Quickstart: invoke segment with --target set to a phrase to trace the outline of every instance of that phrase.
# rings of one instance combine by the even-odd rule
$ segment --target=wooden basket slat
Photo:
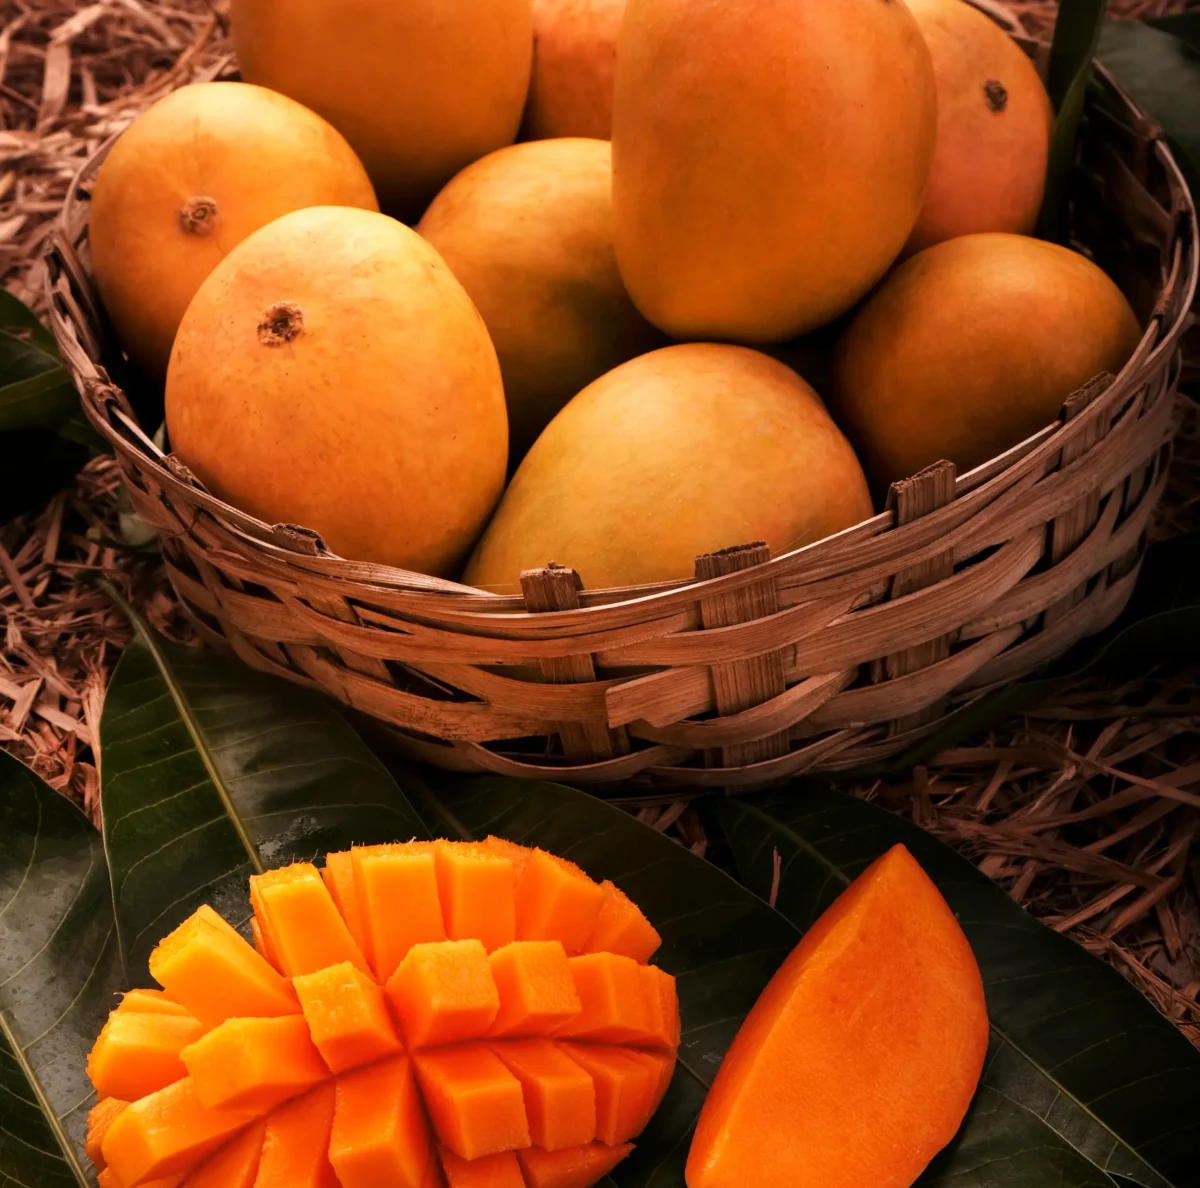
[[[602,785],[638,777],[673,797],[685,788],[749,788],[812,770],[842,770],[900,753],[935,729],[940,716],[1037,669],[1116,618],[1132,593],[1149,521],[1163,490],[1170,453],[1180,345],[1197,285],[1197,231],[1193,201],[1158,127],[1099,69],[1103,100],[1088,105],[1073,180],[1073,241],[1113,272],[1145,319],[1145,335],[1125,368],[1068,400],[1060,419],[970,473],[939,479],[938,498],[896,496],[885,512],[834,537],[773,557],[739,548],[698,563],[696,578],[623,589],[567,589],[560,571],[539,571],[520,595],[495,595],[450,581],[337,557],[303,527],[263,523],[225,504],[150,440],[104,363],[123,368],[90,280],[86,191],[99,159],[84,166],[49,248],[48,281],[52,325],[89,417],[113,447],[136,512],[161,535],[168,575],[202,638],[260,669],[319,690],[391,725],[401,751],[451,769]],[[1021,42],[1041,62],[1045,48]]]

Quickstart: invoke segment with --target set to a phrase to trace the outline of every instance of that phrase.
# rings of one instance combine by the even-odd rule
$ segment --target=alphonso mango
[[[327,122],[295,101],[255,85],[226,82],[186,85],[150,106],[121,136],[99,169],[91,202],[89,235],[96,285],[126,351],[149,375],[160,380],[165,373],[173,340],[185,310],[204,279],[229,251],[254,231],[289,212],[311,206],[332,205],[377,209],[376,197],[363,167],[343,137]]]
[[[250,236],[211,273],[186,313],[173,350],[166,385],[166,417],[172,448],[214,493],[255,517],[313,528],[340,555],[437,574],[448,573],[468,550],[501,492],[507,460],[507,426],[499,364],[481,317],[438,254],[412,230],[382,214],[322,206],[293,213]]]
[[[944,458],[954,462],[961,475],[1015,445],[1056,419],[1066,398],[1102,371],[1119,372],[1142,336],[1137,319],[1124,295],[1097,265],[1065,247],[1017,235],[989,233],[951,239],[916,255],[895,270],[856,316],[837,348],[830,394],[832,411],[857,447],[871,481],[882,488]]]
[[[976,232],[1000,231],[1027,234],[1035,229],[1042,200],[1054,113],[1049,97],[1031,60],[1004,30],[965,0],[906,0],[920,27],[932,57],[938,98],[937,137],[934,159],[921,211],[906,248],[911,253],[953,237]]]
[[[453,179],[428,208],[417,230],[436,248],[479,309],[499,356],[509,415],[511,457],[516,463],[560,408],[581,389],[613,367],[662,343],[662,336],[641,317],[624,289],[612,246],[611,149],[607,140],[559,138],[509,146],[474,163]]]
[[[870,516],[871,505],[864,476],[853,451],[812,390],[793,370],[755,350],[721,344],[680,344],[645,354],[609,372],[580,393],[556,416],[525,457],[468,564],[464,581],[496,592],[518,592],[521,571],[554,562],[575,568],[590,589],[692,578],[697,555],[762,540],[778,554],[847,528]]]
[[[662,940],[640,910],[611,883],[598,884],[573,863],[541,850],[492,837],[480,842],[423,841],[361,847],[328,855],[323,869],[304,862],[251,878],[253,948],[207,904],[162,941],[149,960],[164,988],[162,1002],[131,994],[112,1015],[88,1060],[99,1093],[155,1075],[127,1101],[107,1096],[89,1113],[86,1149],[107,1188],[578,1188],[590,1188],[626,1157],[670,1086],[681,1036],[675,978],[647,962]],[[205,1003],[206,1023],[190,1015],[184,1003]]]
[[[936,99],[931,58],[915,21],[901,0],[740,0],[697,5],[694,0],[629,0],[619,37],[613,108],[614,226],[618,261],[631,297],[649,320],[677,339],[730,339],[748,344],[787,341],[827,322],[851,306],[883,275],[904,245],[917,219],[935,145]]]
[[[687,1188],[792,1188],[818,1184],[826,1188],[907,1188],[958,1130],[978,1083],[988,1043],[989,1028],[981,976],[970,945],[938,889],[903,846],[896,846],[860,875],[810,929],[767,986],[729,1048],[701,1112],[686,1168]]]
[[[531,139],[566,137],[610,139],[617,40],[627,0],[533,0],[534,43],[532,72],[524,122],[525,134]]]
[[[324,116],[346,136],[364,162],[386,210],[414,221],[445,182],[471,161],[515,140],[527,94],[532,56],[532,0],[232,0],[232,36],[243,77],[297,99]]]

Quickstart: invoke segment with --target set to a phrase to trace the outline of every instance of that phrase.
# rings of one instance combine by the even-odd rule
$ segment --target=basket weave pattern
[[[1072,191],[1072,232],[1122,286],[1148,329],[1120,376],[1100,376],[1068,400],[1057,423],[963,477],[943,462],[893,487],[884,513],[846,532],[780,557],[751,542],[697,559],[694,580],[626,590],[582,590],[573,570],[555,565],[523,575],[521,597],[492,595],[440,579],[335,557],[305,528],[264,524],[218,500],[150,439],[113,381],[123,366],[89,279],[86,195],[99,160],[86,167],[68,202],[49,259],[52,325],[91,422],[112,443],[137,513],[159,532],[170,578],[204,639],[258,668],[322,690],[391,726],[411,756],[454,769],[599,783],[641,776],[669,785],[749,787],[810,770],[846,768],[897,753],[932,729],[946,712],[1038,668],[1111,622],[1125,606],[1137,576],[1145,531],[1163,487],[1173,431],[1173,396],[1197,273],[1197,218],[1186,185],[1156,126],[1100,71],[1101,98],[1089,106]]]

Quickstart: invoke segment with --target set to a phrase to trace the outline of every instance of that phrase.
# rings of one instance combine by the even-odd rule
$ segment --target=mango
[[[534,47],[532,73],[524,123],[525,134],[531,139],[558,137],[589,137],[610,140],[617,40],[627,0],[533,0]]]
[[[619,37],[613,106],[614,236],[619,267],[635,304],[650,321],[677,339],[723,339],[752,344],[783,342],[821,326],[849,308],[881,278],[901,250],[915,225],[933,156],[936,133],[936,95],[931,57],[914,18],[900,0],[735,0],[697,5],[694,0],[629,0]]]
[[[424,215],[417,229],[437,250],[478,307],[499,357],[509,415],[511,457],[514,467],[552,417],[583,387],[624,361],[664,343],[660,334],[641,317],[627,294],[617,266],[612,240],[611,147],[605,140],[566,138],[525,143],[500,150],[469,166],[446,186]]]
[[[880,489],[942,459],[952,460],[963,475],[1054,421],[1067,397],[1102,371],[1119,372],[1142,335],[1132,308],[1115,284],[1093,262],[1065,247],[1016,235],[991,233],[954,238],[916,255],[895,270],[855,318],[836,349],[831,409],[858,449],[871,480]]]
[[[232,36],[244,78],[293,97],[324,116],[343,133],[362,158],[387,211],[414,221],[440,188],[468,163],[516,139],[529,83],[532,54],[532,0],[360,0],[232,0]]]
[[[508,456],[507,423],[499,366],[483,320],[439,256],[418,234],[382,214],[324,207],[294,213],[259,231],[222,262],[203,285],[181,325],[167,377],[166,416],[173,449],[213,492],[252,515],[313,528],[341,556],[438,574],[449,573],[467,552],[500,494]]]
[[[918,23],[932,57],[938,97],[937,138],[932,167],[921,212],[905,250],[912,253],[959,235],[992,231],[1031,234],[1036,226],[1042,199],[1054,113],[1046,91],[1031,60],[1010,36],[987,16],[964,0],[906,0]]]
[[[754,350],[719,344],[679,344],[646,354],[613,370],[580,393],[553,420],[524,459],[466,568],[465,581],[489,590],[517,592],[521,571],[555,562],[575,568],[590,589],[691,578],[696,555],[762,540],[777,554],[828,536],[871,516],[871,505],[865,479],[853,451],[811,388],[788,367]]]
[[[686,1166],[687,1188],[791,1188],[809,1184],[832,1188],[908,1188],[959,1128],[980,1078],[990,1033],[982,980],[968,941],[940,892],[906,849],[897,845],[861,874],[812,927],[767,986],[729,1048],[701,1112]]]
[[[377,210],[376,197],[362,165],[343,137],[326,121],[294,101],[255,85],[222,82],[185,86],[150,106],[119,139],[98,171],[90,209],[89,238],[97,287],[124,348],[151,377],[162,380],[180,321],[201,284],[226,254],[253,232],[289,212],[312,206],[335,205]]]

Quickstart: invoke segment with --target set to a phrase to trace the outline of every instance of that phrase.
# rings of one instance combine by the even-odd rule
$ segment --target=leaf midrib
[[[0,1009],[0,1036],[5,1040],[36,1099],[39,1107],[58,1145],[64,1161],[72,1172],[81,1188],[91,1188],[90,1181],[83,1169],[57,1115],[51,1106],[38,1078],[9,1023],[5,1013]]]
[[[262,874],[266,869],[244,822],[234,803],[233,795],[217,765],[206,737],[186,698],[181,684],[168,658],[160,647],[156,637],[136,610],[110,582],[101,579],[100,584],[108,595],[128,617],[139,639],[147,649],[156,665],[195,749],[220,800],[224,811],[248,858],[254,874]]]
[[[1035,1059],[999,1025],[989,1018],[989,1029],[1040,1074],[1066,1099],[1071,1102],[1113,1139],[1114,1143],[1137,1158],[1140,1163],[1172,1188],[1181,1188],[1175,1181],[1169,1179],[1148,1163],[1140,1151],[1121,1136]],[[828,859],[816,848],[790,826],[760,809],[741,801],[737,807],[743,813],[757,817],[773,830],[777,830],[794,843],[798,849],[810,855],[849,887],[851,881],[848,875]],[[1041,1122],[1061,1137],[1076,1150],[1075,1144],[1045,1118],[1040,1118]],[[1103,1171],[1099,1164],[1081,1151],[1081,1155]]]

